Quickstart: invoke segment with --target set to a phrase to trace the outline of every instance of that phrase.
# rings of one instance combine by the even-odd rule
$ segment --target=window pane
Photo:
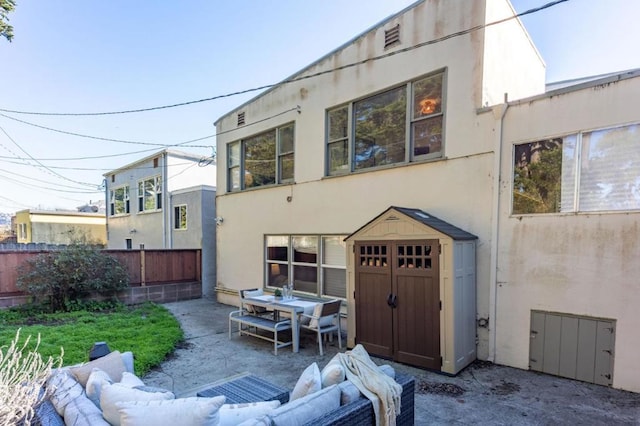
[[[328,112],[328,123],[329,135],[328,140],[331,141],[347,138],[348,126],[348,109],[346,106],[341,108]]]
[[[266,236],[267,244],[267,259],[272,260],[281,261],[285,261],[285,262],[289,260],[288,254],[288,250],[289,240],[287,236]]]
[[[563,170],[563,146],[566,139],[568,153],[575,144],[575,137],[571,136],[566,138],[557,138],[518,145],[514,146],[514,171],[513,214],[534,213],[551,213],[570,210],[572,207],[566,206],[564,210],[561,209],[562,192],[561,188],[564,183],[563,174],[568,178],[570,173],[567,169]],[[572,180],[566,182],[570,184]]]
[[[230,191],[237,191],[241,189],[240,184],[240,169],[239,167],[235,167],[229,170],[229,179]]]
[[[413,117],[418,118],[441,112],[442,94],[442,86],[443,74],[438,74],[413,83]]]
[[[317,294],[318,291],[317,286],[317,267],[313,266],[306,266],[294,265],[294,290]]]
[[[413,157],[417,156],[442,152],[442,116],[438,116],[432,118],[423,120],[413,123],[412,127],[413,137]]]
[[[612,129],[602,130],[584,134],[583,138],[579,201],[581,211],[631,210],[640,209],[640,124]]]
[[[349,168],[348,161],[348,140],[343,140],[341,141],[335,142],[328,145],[328,155],[329,169],[328,171],[329,175],[334,175],[342,173],[348,172]]]
[[[228,163],[229,167],[239,166],[240,164],[240,145],[239,141],[234,143],[228,145]]]
[[[358,102],[354,104],[355,142],[354,162],[356,169],[374,167],[401,162],[405,160],[406,87],[400,87],[390,91],[382,93]]]
[[[291,124],[290,126],[284,127],[279,129],[279,154],[290,153],[294,151],[294,128]]]
[[[294,154],[292,153],[290,154],[284,155],[280,157],[280,181],[292,180],[294,176]]]
[[[284,264],[268,263],[268,268],[267,275],[268,273],[268,278],[267,282],[268,286],[277,287],[283,287],[283,285],[288,283],[289,281],[288,265]]]
[[[346,266],[346,243],[343,241],[344,237],[338,236],[333,236],[329,237],[323,237],[323,264],[329,265],[342,266]]]
[[[275,130],[254,137],[245,141],[244,148],[245,174],[245,188],[274,184],[276,180],[276,145]]]
[[[300,237],[293,237],[293,244],[294,262],[313,263],[317,263],[318,241],[318,237],[314,236],[302,236]]]
[[[323,268],[323,295],[329,296],[331,297],[346,298],[346,269]]]

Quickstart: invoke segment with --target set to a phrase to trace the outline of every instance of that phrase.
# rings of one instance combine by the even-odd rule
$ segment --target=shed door
[[[439,246],[437,240],[420,240],[418,241],[392,241],[356,242],[356,341],[364,346],[371,354],[418,366],[439,370],[441,366],[440,360],[439,287]]]

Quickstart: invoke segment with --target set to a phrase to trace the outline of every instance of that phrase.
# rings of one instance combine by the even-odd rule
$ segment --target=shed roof
[[[391,206],[344,239],[347,240],[356,234],[390,210],[394,210],[411,218],[425,225],[450,237],[454,240],[473,240],[478,239],[478,237],[436,217],[420,209]]]

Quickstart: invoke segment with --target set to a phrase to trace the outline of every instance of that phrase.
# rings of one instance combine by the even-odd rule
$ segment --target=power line
[[[322,71],[309,75],[291,78],[277,83],[267,84],[262,86],[196,100],[146,108],[123,110],[119,111],[80,113],[69,113],[39,112],[12,110],[0,108],[2,112],[19,114],[32,115],[61,116],[97,116],[114,115],[154,111],[185,106],[206,102],[248,93],[308,79],[365,64],[369,62],[387,58],[394,55],[441,42],[456,37],[468,34],[475,31],[502,23],[547,9],[570,0],[557,0],[546,4],[500,20],[485,24],[480,25],[421,43],[409,47],[359,61],[328,70]]]
[[[34,161],[41,167],[50,174],[71,182],[85,186],[95,186],[92,184],[75,181],[64,176],[54,171],[49,169],[43,164],[37,160],[21,147],[5,130],[1,125],[0,130],[6,135],[8,139],[12,142],[24,153],[32,160]]]
[[[50,184],[51,182],[43,180],[28,176],[22,175],[11,171],[11,175],[43,183]],[[62,187],[76,190],[83,191],[86,189],[84,188],[80,189],[80,188],[62,184],[57,184],[58,187]],[[2,174],[3,172],[4,171],[0,171],[0,177],[3,177],[8,180],[14,180],[15,182],[19,182],[19,181],[9,178]]]

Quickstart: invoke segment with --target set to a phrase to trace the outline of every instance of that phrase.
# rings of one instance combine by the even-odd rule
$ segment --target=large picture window
[[[294,290],[319,296],[346,298],[346,268],[344,236],[296,235],[274,235],[265,237],[265,258],[266,273],[265,286],[270,287],[282,288],[285,284],[293,283]]]
[[[109,212],[110,216],[126,214],[130,213],[130,208],[129,185],[124,186],[110,190],[110,201]]]
[[[227,149],[227,168],[228,190],[232,192],[252,188],[290,182],[294,179],[294,124],[288,124],[248,138],[228,144]]]
[[[327,111],[326,162],[326,175],[336,175],[390,165],[441,157],[443,149],[443,96],[444,72],[440,72],[369,97]]]
[[[138,212],[159,210],[162,209],[162,184],[160,176],[156,176],[138,182]]]
[[[619,127],[579,133],[567,136],[514,145],[514,165],[512,210],[513,214],[640,210],[640,124]]]

